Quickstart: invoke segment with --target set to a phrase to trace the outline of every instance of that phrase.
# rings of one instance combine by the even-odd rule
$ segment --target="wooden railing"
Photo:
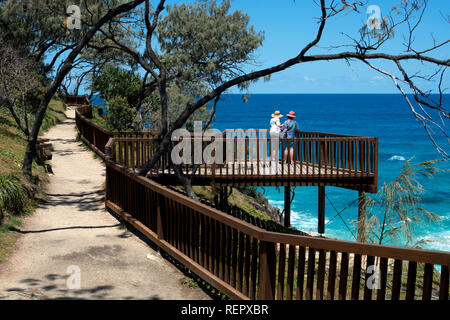
[[[71,105],[76,106],[75,115],[76,126],[84,143],[90,146],[100,157],[105,158],[105,147],[110,138],[117,137],[126,137],[130,138],[141,137],[153,137],[158,135],[158,133],[152,132],[123,132],[111,131],[104,128],[91,120],[93,116],[92,111],[92,106],[88,100],[88,104],[81,98],[85,97],[66,97],[66,104],[69,104],[69,100]],[[76,104],[74,101],[82,102],[84,104]]]
[[[206,142],[201,138],[191,137],[187,143],[190,147],[191,154],[187,160],[194,165],[182,165],[183,173],[193,175],[196,179],[206,178],[218,181],[234,181],[248,180],[262,185],[277,184],[281,181],[307,185],[313,181],[325,183],[329,185],[343,186],[373,192],[377,191],[378,159],[378,139],[370,137],[337,136],[329,137],[304,137],[274,140],[266,137],[244,138],[227,136],[220,139],[220,143],[223,147],[219,161],[209,164],[205,161],[200,162],[195,159],[194,150],[198,142],[202,152],[210,142]],[[141,167],[153,154],[159,145],[160,141],[158,137],[150,138],[115,138],[110,142],[112,160],[126,167],[136,169]],[[174,174],[173,166],[170,155],[165,154],[158,162],[148,176],[155,177]],[[278,159],[283,159],[283,150],[292,147],[294,159],[290,159],[290,153],[287,154],[287,158],[279,162]],[[278,153],[278,157],[272,161],[272,155]],[[186,142],[186,137],[179,141]],[[174,146],[179,142],[172,142]]]
[[[82,96],[65,96],[64,99],[66,104],[69,105],[90,105],[90,102],[86,94]]]
[[[346,299],[409,300],[419,299],[428,300],[435,299],[448,300],[450,253],[445,252],[377,245],[279,233],[264,230],[171,190],[147,178],[138,176],[130,169],[106,159],[106,206],[133,225],[162,249],[207,282],[231,298],[235,299],[322,300]],[[371,266],[379,267],[379,282],[374,282]]]

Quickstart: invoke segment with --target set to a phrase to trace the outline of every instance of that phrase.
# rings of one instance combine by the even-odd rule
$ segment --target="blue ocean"
[[[242,94],[227,94],[222,96],[217,106],[214,127],[219,130],[232,129],[268,129],[271,115],[275,110],[280,110],[283,115],[292,110],[296,112],[300,130],[377,137],[379,138],[379,190],[385,182],[393,181],[400,171],[406,160],[413,158],[412,164],[441,158],[426,133],[421,123],[416,120],[402,96],[397,94],[252,94],[245,103]],[[414,241],[427,240],[421,247],[430,249],[450,251],[450,173],[443,173],[431,179],[424,178],[420,180],[425,190],[422,199],[422,207],[440,216],[439,222],[431,224],[419,224],[415,226]],[[357,192],[336,187],[327,187],[325,236],[345,240],[354,240],[355,229],[351,222],[357,219]],[[291,207],[292,213],[291,224],[302,231],[317,233],[317,187],[296,187],[295,197]],[[284,202],[284,195],[274,187],[264,187],[261,191],[271,204],[282,209]],[[441,169],[450,169],[450,161],[438,163]],[[448,143],[442,135],[436,142],[447,147]],[[102,104],[103,100],[98,98],[93,101],[94,105]],[[336,216],[338,212],[347,207],[340,216]],[[448,102],[450,95],[445,95],[444,100]]]
[[[411,158],[413,163],[441,158],[428,137],[420,122],[416,120],[402,96],[395,94],[252,94],[245,103],[242,94],[228,94],[223,96],[217,106],[214,127],[220,130],[229,129],[268,129],[271,115],[275,110],[280,110],[283,115],[292,110],[296,112],[301,131],[310,131],[379,137],[379,190],[383,183],[394,180],[406,161]],[[426,190],[422,199],[422,207],[441,216],[439,223],[415,225],[414,241],[427,240],[423,248],[450,251],[450,173],[443,173],[431,179],[424,178],[419,180]],[[354,240],[352,225],[352,221],[357,219],[357,204],[352,205],[341,214],[342,219],[336,216],[337,212],[342,210],[357,198],[357,192],[335,187],[326,187],[326,194],[330,200],[326,200],[326,221],[325,236],[346,240]],[[292,205],[292,225],[303,231],[317,232],[317,187],[297,187]],[[274,187],[266,187],[261,190],[273,205],[282,209],[284,195]],[[450,169],[449,161],[437,165],[441,168]],[[442,137],[436,141],[444,146],[448,146],[448,142]],[[450,100],[448,94],[444,100]]]

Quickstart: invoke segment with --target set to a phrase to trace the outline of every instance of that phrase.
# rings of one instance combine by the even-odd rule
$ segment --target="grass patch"
[[[48,131],[49,129],[59,123],[64,121],[67,118],[65,114],[66,107],[63,101],[58,99],[52,99],[52,100],[49,104],[45,117],[44,117],[40,132],[39,134],[41,135]]]
[[[192,278],[188,277],[184,277],[180,279],[180,283],[185,286],[189,287],[190,289],[194,289],[198,287],[198,283]]]
[[[3,231],[3,229],[0,229],[0,262],[4,260],[11,254],[12,250],[13,247],[20,235],[19,233],[11,231]]]
[[[24,212],[27,205],[27,192],[20,182],[16,177],[9,175],[0,175],[0,226],[2,226],[7,217],[8,214],[14,215],[18,215]]]
[[[0,261],[4,259],[9,253],[12,246],[20,235],[10,229],[20,225],[21,216],[32,212],[36,207],[37,201],[29,196],[31,194],[30,190],[34,191],[35,198],[45,199],[44,184],[48,179],[43,167],[33,163],[33,174],[38,182],[38,186],[33,186],[22,176],[22,165],[26,148],[27,141],[25,136],[17,126],[14,120],[7,110],[1,108],[0,113],[0,220],[3,216],[3,224],[0,225]],[[49,104],[39,135],[41,135],[48,131],[50,128],[66,119],[65,112],[66,107],[63,101],[58,98],[54,98]],[[30,123],[34,120],[34,115],[29,115]]]
[[[256,217],[266,221],[270,221],[271,220],[265,213],[260,211],[255,208],[252,204],[253,199],[237,190],[238,189],[233,188],[233,191],[231,195],[228,199],[228,203],[232,206],[234,206]],[[212,192],[212,188],[207,186],[193,186],[193,189],[198,196],[202,198],[206,199],[214,203],[214,196]]]
[[[108,130],[112,130],[111,129],[107,122],[105,118],[105,115],[101,116],[98,111],[98,107],[92,107],[92,114],[93,118],[91,119],[90,120],[95,123]]]

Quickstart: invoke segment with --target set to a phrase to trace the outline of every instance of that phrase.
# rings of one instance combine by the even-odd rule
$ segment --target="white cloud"
[[[318,78],[311,77],[311,78],[307,76],[305,76],[302,78],[306,81],[316,81],[317,79]]]

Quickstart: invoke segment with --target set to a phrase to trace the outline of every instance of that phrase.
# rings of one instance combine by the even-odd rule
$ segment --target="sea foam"
[[[395,155],[393,156],[387,160],[392,161],[396,160],[399,161],[404,161],[406,160],[403,156]]]

